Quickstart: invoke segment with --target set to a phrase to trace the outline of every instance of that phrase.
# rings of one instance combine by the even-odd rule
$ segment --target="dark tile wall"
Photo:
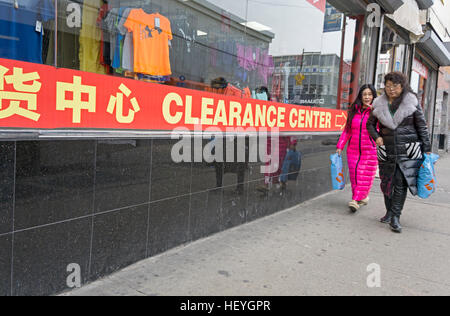
[[[13,274],[12,295],[16,296],[43,295],[50,295],[67,289],[67,278],[71,275],[67,271],[70,264],[78,264],[80,268],[81,283],[85,283],[88,279],[88,271],[90,256],[90,240],[92,224],[90,218],[84,218],[22,231],[15,233],[13,245]]]
[[[259,171],[264,162],[217,163],[197,162],[173,162],[171,153],[178,141],[165,139],[53,141],[32,141],[0,142],[0,295],[48,295],[70,290],[67,280],[74,277],[74,270],[68,269],[70,264],[79,266],[81,284],[85,284],[145,258],[153,256],[178,246],[291,207],[331,190],[329,155],[335,151],[337,136],[301,136],[297,148],[302,152],[302,169],[295,182],[290,180],[285,188],[275,184],[269,187],[264,186],[265,175]],[[234,146],[228,141],[226,146]]]
[[[12,261],[11,263],[12,257],[12,234],[5,235],[0,235],[0,296],[7,296],[11,295],[11,275]]]
[[[151,202],[190,194],[192,167],[192,163],[188,162],[175,163],[171,158],[172,147],[178,142],[174,140],[153,140],[152,157],[151,188]]]
[[[151,150],[151,140],[117,140],[115,141],[98,141],[96,158],[95,187],[95,212],[99,212],[123,208],[131,206],[144,204],[149,202],[150,194],[149,186],[150,184]]]
[[[90,274],[90,279],[93,280],[102,277],[128,265],[146,258],[147,233],[149,209],[148,205],[145,205],[102,214],[94,216],[92,246],[92,252]]]
[[[35,142],[17,142],[16,162],[15,199],[14,220],[15,230],[20,230],[88,215],[92,214],[92,207],[94,188],[95,141],[69,141],[61,142],[37,141]]]
[[[192,194],[191,198],[189,230],[190,231],[192,240],[196,240],[213,234],[221,231],[222,202],[223,194],[223,188],[215,189],[205,192]]]
[[[189,241],[189,226],[190,196],[184,196],[179,198],[169,199],[153,203],[150,206],[150,213],[148,235],[148,257],[161,253],[174,247],[185,243]]]
[[[10,142],[8,143],[0,143],[0,234],[12,232],[13,228],[13,204],[14,184],[15,162],[15,142]]]

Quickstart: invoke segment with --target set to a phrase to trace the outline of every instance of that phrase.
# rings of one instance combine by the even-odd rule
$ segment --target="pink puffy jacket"
[[[378,164],[376,143],[371,139],[366,126],[372,110],[368,109],[364,110],[360,107],[354,117],[350,131],[345,131],[341,136],[337,146],[338,149],[344,150],[347,143],[349,143],[347,151],[348,162],[353,194],[353,200],[358,201],[362,201],[368,197],[374,181]]]

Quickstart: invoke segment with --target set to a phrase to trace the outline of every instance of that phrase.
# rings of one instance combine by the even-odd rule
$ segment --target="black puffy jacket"
[[[390,113],[388,99],[386,95],[382,95],[374,101],[374,109],[368,122],[367,128],[372,138],[375,140],[382,136],[384,142],[384,146],[378,148],[378,156],[380,168],[381,187],[384,194],[392,197],[394,175],[397,167],[401,169],[407,181],[410,190],[413,195],[417,195],[417,178],[419,169],[423,161],[423,154],[431,151],[431,144],[426,121],[422,110],[419,105],[417,97],[411,93],[407,93],[394,116]]]

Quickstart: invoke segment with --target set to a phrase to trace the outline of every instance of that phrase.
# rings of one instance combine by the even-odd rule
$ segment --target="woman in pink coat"
[[[378,164],[376,143],[372,139],[369,134],[366,125],[372,111],[372,102],[377,97],[377,93],[375,89],[372,85],[364,85],[360,90],[358,97],[349,110],[348,120],[345,131],[341,136],[337,146],[337,152],[340,156],[348,142],[347,155],[353,195],[352,201],[348,204],[353,213],[358,211],[362,205],[367,205],[369,201],[369,194],[373,184],[377,169]]]

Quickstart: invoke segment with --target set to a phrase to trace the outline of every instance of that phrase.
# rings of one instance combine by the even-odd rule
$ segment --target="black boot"
[[[400,223],[400,217],[394,215],[391,220],[390,226],[392,231],[396,233],[402,233],[402,227]]]
[[[381,223],[388,224],[391,222],[393,214],[392,213],[390,210],[388,210],[385,216],[382,218],[380,220]]]
[[[392,196],[390,200],[391,202],[391,208],[390,208],[392,215],[390,226],[393,232],[398,233],[402,233],[402,227],[400,223],[400,217],[402,214],[403,209],[406,201],[408,189],[408,184],[399,166],[397,168],[394,178],[394,184]]]

